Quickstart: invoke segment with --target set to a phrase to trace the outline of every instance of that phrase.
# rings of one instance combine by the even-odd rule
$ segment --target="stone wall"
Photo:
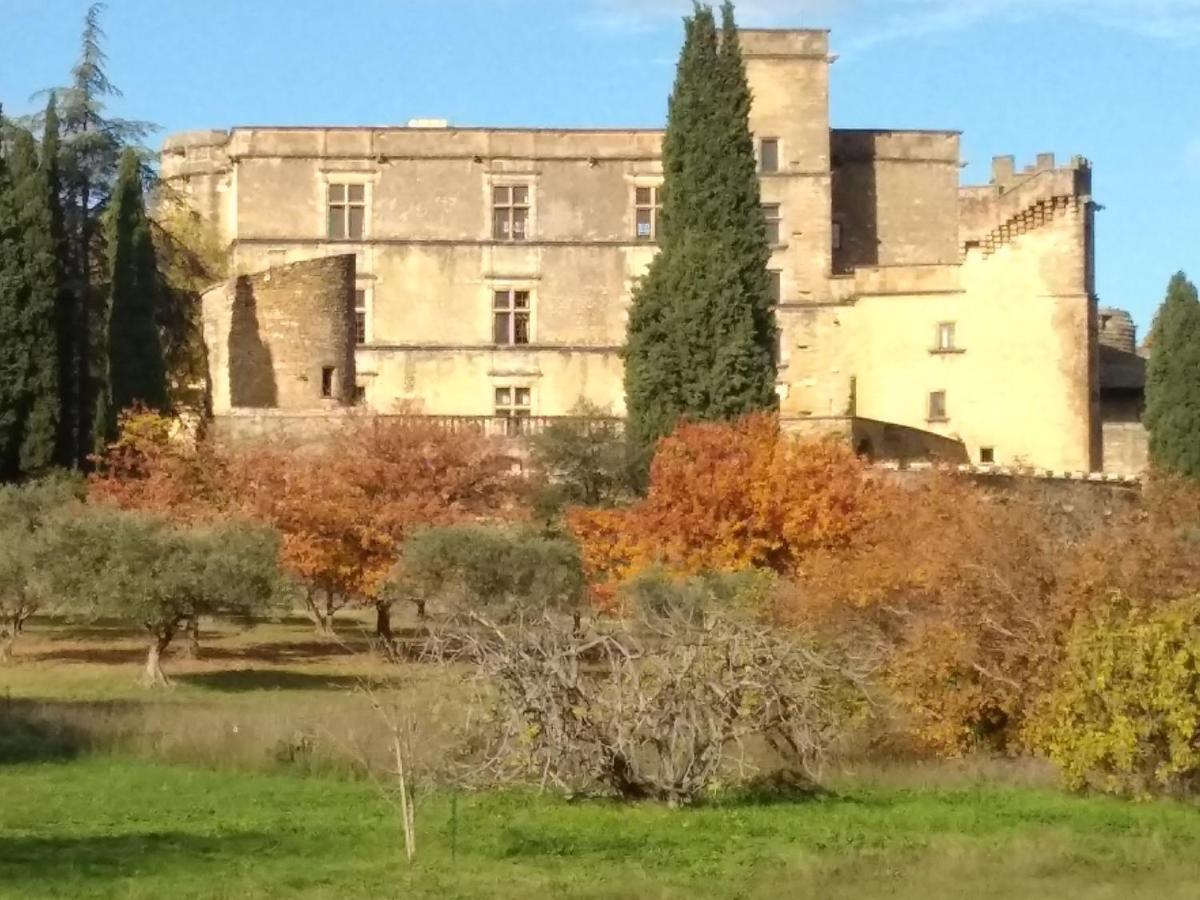
[[[204,330],[209,362],[213,414],[219,416],[233,409],[296,410],[326,410],[355,403],[354,256],[342,255],[274,268],[254,275],[239,275],[205,293],[202,299]]]
[[[833,218],[841,227],[840,245],[834,248],[834,271],[851,272],[857,267],[959,263],[958,198],[959,174],[959,134],[952,132],[910,132],[847,130],[832,131],[833,176]]]
[[[1149,470],[1148,432],[1140,422],[1127,422],[1105,421],[1103,425],[1103,471],[1107,473],[1130,476],[1140,476]]]

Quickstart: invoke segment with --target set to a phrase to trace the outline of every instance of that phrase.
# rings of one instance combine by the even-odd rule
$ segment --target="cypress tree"
[[[77,407],[77,395],[79,387],[78,354],[75,344],[75,326],[76,294],[70,289],[68,267],[68,247],[62,198],[63,192],[60,165],[61,143],[56,94],[51,91],[45,113],[40,163],[43,173],[45,194],[50,211],[50,233],[55,255],[57,287],[55,310],[55,325],[57,340],[59,410],[56,459],[61,466],[72,467],[78,458],[76,430],[79,416],[73,412]]]
[[[1181,271],[1171,279],[1165,299],[1156,317],[1151,335],[1152,353],[1147,370],[1145,423],[1149,432],[1151,463],[1155,468],[1200,480],[1200,299],[1195,285]]]
[[[0,480],[12,479],[18,474],[20,435],[20,413],[24,388],[26,350],[23,335],[24,275],[21,254],[20,228],[6,149],[8,145],[8,127],[0,114]]]
[[[769,259],[749,117],[751,99],[731,5],[726,3],[720,35],[711,6],[697,6],[685,25],[685,39],[669,109],[663,152],[664,181],[659,235],[660,251],[635,292],[630,315],[625,356],[630,444],[647,459],[655,441],[683,419],[723,420],[775,405],[774,324],[767,267]]]
[[[54,231],[54,208],[57,202],[39,160],[37,146],[31,133],[19,128],[14,137],[9,169],[21,243],[22,305],[20,312],[20,339],[23,359],[18,418],[18,467],[23,474],[36,473],[49,467],[55,460],[59,413],[58,337],[56,323],[58,297],[61,286]]]
[[[108,251],[109,291],[107,337],[108,378],[97,393],[97,447],[100,442],[101,423],[105,437],[113,437],[118,413],[137,404],[164,411],[167,406],[166,370],[156,316],[160,293],[160,285],[149,220],[145,210],[141,170],[137,154],[130,148],[123,154],[105,225],[105,234]]]

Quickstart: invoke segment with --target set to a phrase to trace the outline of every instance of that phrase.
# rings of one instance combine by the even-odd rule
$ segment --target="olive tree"
[[[79,482],[68,479],[49,479],[22,485],[0,486],[0,662],[8,660],[14,652],[15,643],[27,620],[38,611],[46,609],[55,600],[43,577],[54,529],[59,520],[60,512],[76,503],[81,489]]]
[[[233,521],[183,527],[146,514],[93,507],[56,530],[50,578],[59,594],[71,598],[74,606],[87,616],[111,616],[135,623],[147,631],[148,643],[144,679],[150,686],[167,684],[161,661],[172,640],[186,623],[202,615],[248,618],[270,606],[279,595],[278,542],[275,532],[261,526]]]
[[[472,525],[421,529],[404,543],[400,560],[392,574],[389,591],[413,599],[423,612],[428,601],[442,602],[449,610],[489,610],[492,617],[505,620],[530,609],[571,614],[578,624],[586,587],[581,557],[577,545],[570,541],[546,537],[524,531]]]

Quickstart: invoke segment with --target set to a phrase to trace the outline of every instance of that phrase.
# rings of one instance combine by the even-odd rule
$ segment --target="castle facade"
[[[582,400],[623,416],[622,347],[632,292],[655,252],[662,131],[458,128],[426,119],[401,127],[325,128],[252,127],[172,135],[163,146],[163,174],[230,247],[235,277],[204,298],[216,416],[311,416],[356,402],[378,412],[497,420],[517,430],[544,417],[568,416]],[[754,101],[750,122],[757,146],[780,336],[778,389],[781,417],[794,432],[842,434],[866,454],[910,453],[921,447],[973,463],[1032,466],[1061,471],[1096,471],[1103,466],[1091,165],[1079,157],[1061,165],[1049,154],[1020,169],[1011,157],[995,158],[989,185],[963,186],[958,132],[830,129],[829,116],[830,39],[827,32],[744,30],[742,39]]]

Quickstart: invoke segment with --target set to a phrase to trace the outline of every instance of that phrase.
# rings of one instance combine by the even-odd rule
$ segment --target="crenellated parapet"
[[[1090,162],[1080,156],[1073,157],[1067,165],[1059,166],[1054,154],[1038,154],[1035,163],[1018,170],[1013,156],[996,157],[993,161],[991,182],[986,186],[963,187],[959,193],[960,241],[963,253],[975,246],[980,248],[985,256],[989,256],[1018,237],[1041,228],[1057,220],[1084,215],[1092,201],[1092,171]]]

